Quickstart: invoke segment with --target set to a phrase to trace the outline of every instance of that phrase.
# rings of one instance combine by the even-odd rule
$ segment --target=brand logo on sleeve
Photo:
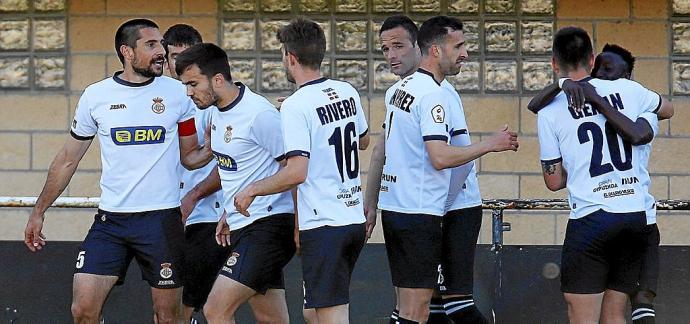
[[[153,112],[157,114],[160,114],[164,112],[165,110],[165,106],[163,103],[163,99],[159,97],[157,97],[152,99],[154,103],[153,104],[151,107]]]
[[[434,122],[439,123],[443,123],[445,119],[445,113],[444,109],[441,105],[437,105],[433,108],[432,109],[432,115]]]
[[[165,140],[165,128],[161,126],[138,126],[136,127],[125,127],[111,128],[110,132],[113,142],[117,145],[139,145],[163,143]]]

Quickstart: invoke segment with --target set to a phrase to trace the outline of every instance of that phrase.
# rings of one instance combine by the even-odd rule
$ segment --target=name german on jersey
[[[587,102],[581,111],[577,111],[572,107],[569,106],[568,109],[571,115],[575,119],[579,119],[585,117],[589,117],[594,116],[600,114],[597,110],[592,108],[592,106]],[[623,110],[624,108],[622,99],[620,93],[614,93],[607,96],[602,96],[602,98],[610,104],[610,105],[618,110]]]
[[[326,125],[326,124],[353,116],[357,114],[356,104],[354,98],[350,97],[351,98],[333,103],[327,104],[324,106],[316,108],[317,113],[320,121],[322,125]]]

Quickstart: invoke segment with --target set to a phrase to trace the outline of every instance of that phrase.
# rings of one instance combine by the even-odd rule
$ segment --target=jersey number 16
[[[340,177],[342,182],[345,182],[345,174],[347,174],[348,179],[353,179],[357,177],[359,173],[358,146],[357,138],[358,138],[355,128],[355,122],[349,122],[345,127],[343,133],[340,127],[336,127],[333,133],[328,140],[329,146],[333,146],[337,165]]]

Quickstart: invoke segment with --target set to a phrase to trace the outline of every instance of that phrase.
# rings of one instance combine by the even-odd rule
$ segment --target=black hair
[[[438,44],[443,41],[449,32],[458,30],[463,31],[463,25],[461,21],[455,18],[446,16],[437,16],[429,19],[422,24],[419,30],[417,41],[421,50],[422,55],[427,55],[430,47],[435,44]]]
[[[634,68],[635,58],[630,51],[618,45],[614,44],[610,44],[606,43],[601,52],[609,52],[620,55],[627,64],[628,68],[628,73],[631,74]]]
[[[404,28],[407,32],[410,38],[412,44],[414,47],[417,40],[419,30],[416,24],[408,17],[404,15],[395,15],[389,17],[385,19],[379,31],[379,36],[385,31],[399,27]]]
[[[553,42],[553,55],[560,68],[565,71],[573,70],[579,67],[583,67],[587,68],[593,54],[593,50],[591,40],[589,36],[585,30],[580,27],[563,27],[555,34]]]
[[[124,56],[119,49],[123,44],[135,49],[137,40],[141,38],[140,29],[149,28],[159,29],[158,25],[154,22],[147,19],[139,18],[130,20],[124,23],[117,29],[115,37],[115,49],[121,63],[124,64]]]
[[[297,60],[301,65],[317,70],[319,69],[325,55],[326,41],[323,29],[316,23],[310,20],[303,18],[297,18],[278,30],[276,37],[283,46],[284,53],[291,53],[296,56]]]
[[[176,63],[175,70],[178,75],[182,75],[187,69],[195,65],[199,68],[202,74],[210,78],[217,74],[221,74],[228,83],[232,81],[228,59],[227,55],[224,50],[214,44],[208,43],[201,43],[192,46],[179,54],[176,59]]]
[[[167,58],[169,51],[167,45],[182,47],[183,46],[189,47],[203,42],[202,37],[198,31],[193,27],[189,25],[185,24],[177,24],[172,26],[164,33],[163,37],[165,42],[164,46]]]

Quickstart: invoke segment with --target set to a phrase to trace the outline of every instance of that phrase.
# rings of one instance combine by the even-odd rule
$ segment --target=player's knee
[[[97,320],[99,316],[99,312],[98,307],[92,303],[84,302],[74,302],[71,306],[71,312],[76,324],[77,323],[86,322],[91,322]]]
[[[257,323],[262,324],[289,324],[289,317],[287,313],[281,312],[263,312],[261,313],[255,314],[255,319]]]

